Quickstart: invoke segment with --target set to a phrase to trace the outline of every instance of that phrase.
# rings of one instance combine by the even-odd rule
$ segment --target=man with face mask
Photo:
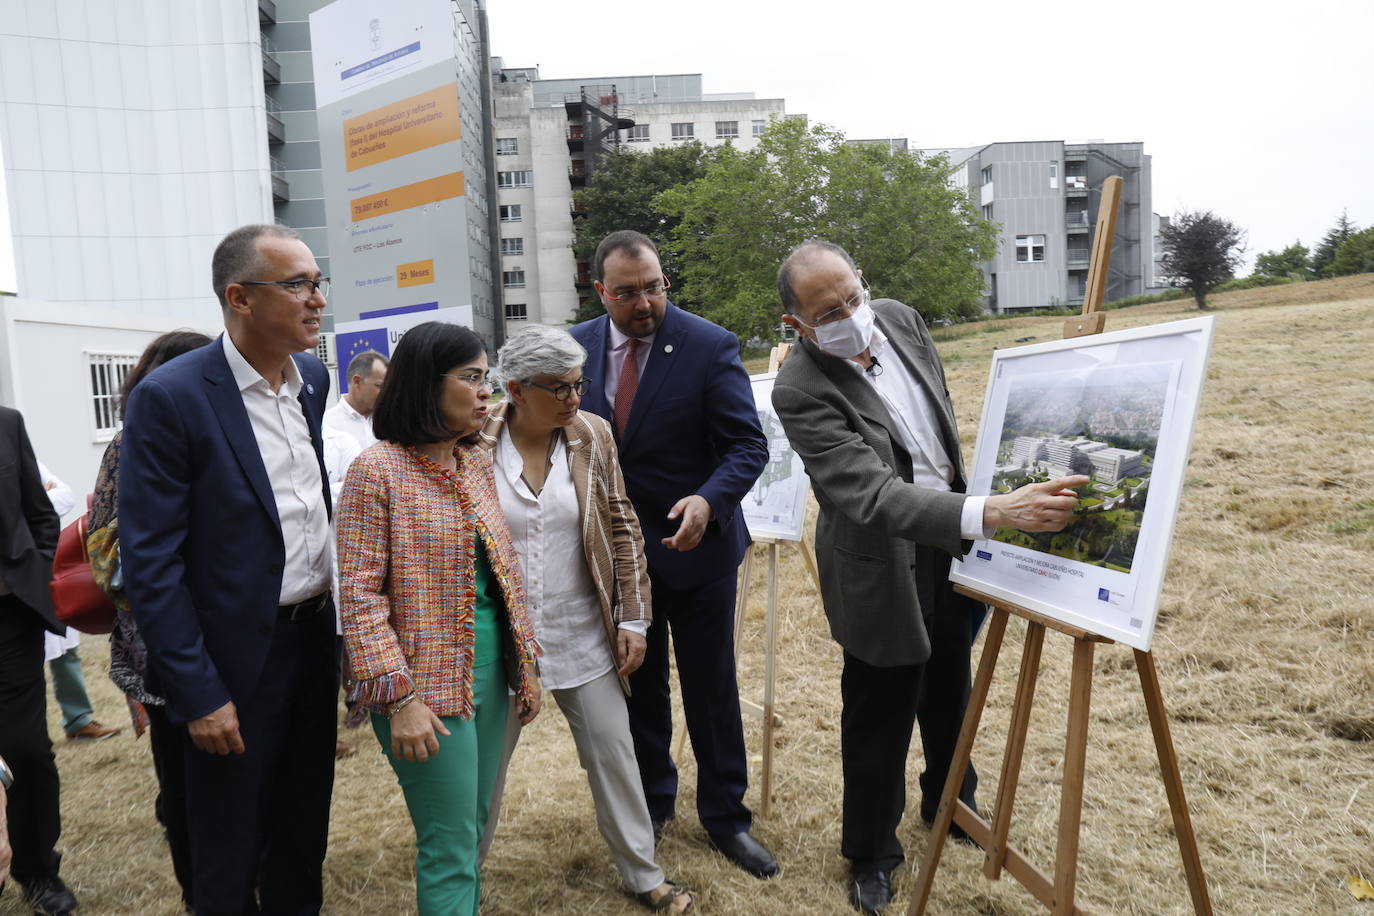
[[[905,858],[896,834],[906,799],[905,767],[914,722],[919,722],[926,769],[920,778],[922,819],[934,821],[970,692],[970,647],[984,608],[954,592],[947,578],[952,557],[962,557],[972,539],[990,536],[992,528],[1010,526],[1029,531],[1060,530],[1070,521],[1078,499],[1067,488],[1087,483],[1087,476],[1068,477],[986,497],[968,497],[955,419],[939,357],[924,322],[915,310],[890,298],[872,301],[850,256],[839,246],[814,239],[795,248],[778,270],[778,291],[787,313],[782,319],[800,335],[800,345],[779,371],[771,398],[794,449],[803,460],[819,505],[816,542],[824,606],[833,636],[843,649],[841,739],[844,784],[842,854],[851,861],[850,902],[863,913],[879,913],[891,899],[890,875]],[[975,808],[976,773],[970,764],[959,798]]]

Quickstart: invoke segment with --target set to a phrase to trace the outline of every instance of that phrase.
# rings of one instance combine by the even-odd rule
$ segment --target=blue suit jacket
[[[640,519],[651,571],[670,588],[687,590],[735,571],[749,542],[749,535],[737,508],[767,463],[768,451],[748,377],[740,361],[738,339],[725,329],[669,303],[641,378],[624,436],[617,442],[628,493]],[[611,421],[613,412],[604,395],[605,358],[609,347],[609,318],[605,315],[572,327],[571,334],[589,351],[585,372],[594,381],[581,406]],[[698,547],[686,552],[669,550],[660,541],[676,532],[680,521],[668,521],[667,514],[677,500],[696,493],[706,498],[715,515]]]
[[[120,461],[118,521],[123,575],[131,609],[148,649],[148,687],[167,698],[170,719],[181,723],[200,717],[233,700],[240,704],[254,691],[275,630],[285,550],[273,493],[252,427],[219,338],[213,343],[168,362],[140,382],[130,397]],[[294,355],[304,383],[300,398],[319,462],[326,507],[330,506],[329,486],[322,459],[320,425],[329,387],[328,371],[314,355]]]

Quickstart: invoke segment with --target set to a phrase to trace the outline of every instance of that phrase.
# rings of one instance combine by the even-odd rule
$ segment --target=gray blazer
[[[816,546],[824,607],[833,637],[847,651],[872,666],[921,664],[929,658],[930,648],[915,580],[915,544],[924,544],[960,558],[970,545],[959,537],[966,482],[956,424],[942,366],[926,326],[916,311],[895,300],[879,299],[871,304],[890,346],[938,405],[937,425],[957,473],[950,493],[914,486],[911,459],[901,445],[893,419],[869,382],[848,362],[822,353],[811,340],[803,340],[778,372],[771,399],[793,447],[803,461],[819,505]]]

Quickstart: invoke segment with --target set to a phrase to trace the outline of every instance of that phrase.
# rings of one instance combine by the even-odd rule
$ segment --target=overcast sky
[[[1374,183],[1369,164],[1374,145],[1374,3],[1369,0],[1310,0],[1306,2],[1171,0],[1131,3],[946,2],[939,4],[876,0],[762,2],[747,0],[641,1],[489,0],[492,49],[510,66],[538,65],[544,78],[702,72],[706,92],[752,91],[760,98],[785,98],[787,110],[836,127],[849,137],[906,137],[920,149],[1027,140],[1143,141],[1153,160],[1153,211],[1169,215],[1183,208],[1211,210],[1249,231],[1248,257],[1301,240],[1312,248],[1345,207],[1361,228],[1374,224]]]
[[[489,0],[493,50],[511,66],[538,65],[545,79],[701,72],[707,92],[753,91],[759,98],[785,98],[787,110],[832,125],[853,138],[906,136],[916,147],[939,148],[1018,140],[1142,141],[1153,162],[1155,212],[1208,208],[1249,231],[1248,258],[1299,239],[1312,248],[1344,208],[1361,228],[1374,224],[1374,182],[1369,165],[1374,143],[1374,4],[1371,0],[1310,0],[1304,2],[1209,0],[1059,4],[990,0],[936,4],[878,0],[763,2],[756,0],[590,0]],[[0,289],[14,288],[6,233],[0,232]],[[0,187],[0,227],[7,225]]]

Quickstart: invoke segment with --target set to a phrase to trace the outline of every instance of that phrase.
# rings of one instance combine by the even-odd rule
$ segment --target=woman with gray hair
[[[654,859],[654,835],[635,758],[626,705],[627,678],[642,662],[651,614],[650,588],[639,522],[626,493],[610,426],[603,418],[577,409],[591,382],[581,373],[587,352],[564,330],[534,324],[511,337],[499,352],[499,373],[505,384],[506,399],[491,410],[479,435],[481,444],[492,451],[497,490],[523,569],[531,618],[544,653],[539,661],[543,687],[553,695],[568,722],[593,795],[598,825],[627,889],[651,910],[686,914],[694,904],[692,894],[667,880]],[[489,823],[495,823],[500,796],[494,794]]]

